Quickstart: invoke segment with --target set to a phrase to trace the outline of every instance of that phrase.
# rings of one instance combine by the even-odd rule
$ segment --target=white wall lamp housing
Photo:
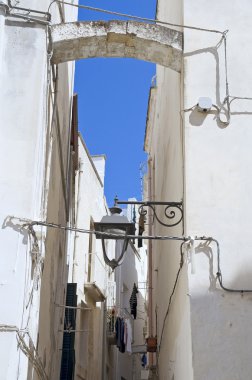
[[[199,112],[201,112],[205,113],[210,111],[213,105],[212,102],[211,98],[207,97],[200,97],[197,104],[197,108]]]
[[[217,120],[222,124],[226,126],[228,126],[230,122],[230,103],[228,95],[224,100],[222,106],[220,107],[215,104],[212,103],[212,99],[208,97],[200,97],[197,104],[196,103],[196,108],[199,112],[203,113],[207,113],[212,111],[213,107],[217,112]],[[224,109],[225,104],[227,108],[228,109],[224,112],[226,119],[225,121],[221,117],[221,113]]]

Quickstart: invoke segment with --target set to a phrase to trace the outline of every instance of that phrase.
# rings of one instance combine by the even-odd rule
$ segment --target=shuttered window
[[[75,355],[74,343],[75,341],[75,332],[64,332],[63,339],[62,353],[61,368],[60,380],[74,380]],[[76,326],[76,309],[65,308],[64,330],[75,330]],[[68,283],[67,285],[66,306],[72,306],[77,307],[77,294],[76,296],[77,284],[75,283]]]

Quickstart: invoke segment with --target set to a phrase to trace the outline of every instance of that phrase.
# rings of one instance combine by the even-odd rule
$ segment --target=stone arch
[[[53,51],[52,62],[56,64],[64,62],[86,58],[103,57],[115,57],[134,58],[155,63],[172,69],[178,72],[181,72],[182,56],[182,33],[178,31],[155,24],[151,24],[129,21],[89,21],[87,22],[79,22],[59,24],[52,26],[52,45]]]

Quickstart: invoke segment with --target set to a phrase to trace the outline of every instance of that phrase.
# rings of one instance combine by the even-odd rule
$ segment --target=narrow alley
[[[91,6],[79,0],[0,0],[0,33],[1,169],[0,186],[2,227],[0,233],[2,263],[0,270],[0,380],[250,380],[252,371],[251,350],[252,332],[250,320],[252,291],[250,245],[252,180],[248,174],[252,168],[252,156],[250,147],[252,104],[252,76],[250,68],[251,20],[252,2],[245,0],[231,2],[184,0],[152,0],[157,12],[148,18],[146,9],[139,3],[142,15],[126,10],[126,2],[116,8],[112,0],[107,4],[97,0]],[[129,163],[129,156],[139,157],[133,148],[113,159],[119,162],[121,158],[130,168],[120,173],[134,190],[124,198],[117,189],[116,175],[110,172],[110,151],[92,152],[105,137],[110,145],[133,145],[134,129],[142,127],[132,123],[121,135],[111,132],[96,98],[88,93],[88,80],[96,76],[95,58],[145,61],[153,64],[154,75],[149,75],[146,95],[142,140],[145,161],[141,163],[139,179],[130,179],[129,172],[135,173]],[[89,111],[100,116],[99,126],[103,131],[103,136],[95,126],[83,124],[83,115]],[[95,68],[91,71],[84,67],[77,77],[75,61],[88,60]],[[116,107],[108,94],[111,107],[110,118],[116,119]],[[129,101],[122,105],[130,114],[130,105]],[[88,19],[82,19],[83,12],[91,12]],[[134,83],[129,70],[126,80]],[[120,99],[120,92],[116,90],[114,96]],[[135,180],[141,190],[134,189]],[[87,94],[84,102],[81,91]],[[102,79],[96,90],[103,86]],[[117,128],[123,128],[119,120]]]

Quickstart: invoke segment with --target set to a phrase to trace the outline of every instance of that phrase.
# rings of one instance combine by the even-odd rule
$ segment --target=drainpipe
[[[83,162],[80,158],[79,160],[78,180],[77,200],[76,205],[76,212],[75,227],[78,227],[79,223],[79,214],[81,195],[80,191],[81,187],[81,183],[83,171]],[[72,278],[72,282],[77,282],[75,267],[76,258],[77,242],[79,235],[76,230],[74,238],[73,261],[73,267]]]
[[[153,336],[153,309],[152,290],[153,286],[152,277],[152,240],[149,240],[148,245],[148,280],[149,284],[148,288],[149,302],[148,308],[149,324],[149,336]],[[151,202],[153,196],[152,191],[152,168],[151,164],[152,160],[150,157],[148,160],[148,193],[149,199]],[[148,217],[149,231],[149,235],[152,235],[152,220],[150,213],[149,213]],[[153,364],[153,353],[149,353],[149,357],[150,365],[151,367]]]

